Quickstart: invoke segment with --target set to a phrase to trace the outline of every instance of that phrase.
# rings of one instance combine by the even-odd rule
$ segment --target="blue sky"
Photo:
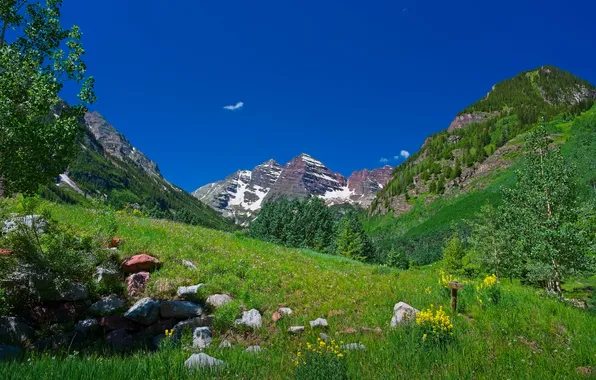
[[[393,166],[402,161],[393,159],[403,150],[415,153],[428,135],[447,127],[457,112],[488,92],[492,85],[521,71],[552,63],[596,84],[596,21],[596,3],[590,0],[572,1],[359,1],[340,0],[310,1],[245,1],[65,0],[63,9],[64,25],[78,24],[83,30],[89,74],[96,76],[98,101],[92,108],[99,111],[136,146],[157,163],[166,178],[189,191],[241,169],[248,169],[271,158],[283,164],[304,151],[346,176],[355,170],[382,166],[379,160],[386,157]],[[233,110],[223,109],[229,105],[238,107]]]

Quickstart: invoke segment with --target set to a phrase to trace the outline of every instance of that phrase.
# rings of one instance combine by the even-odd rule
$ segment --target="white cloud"
[[[387,163],[389,160],[386,158],[381,158],[379,161],[382,163]]]
[[[223,107],[225,109],[231,111],[235,111],[242,108],[244,105],[244,103],[242,102],[238,102],[234,105],[227,105]]]
[[[410,156],[410,153],[409,152],[405,150],[401,150],[400,155],[402,157],[406,159]]]

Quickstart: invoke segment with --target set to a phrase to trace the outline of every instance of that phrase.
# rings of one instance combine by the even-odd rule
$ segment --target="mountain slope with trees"
[[[86,113],[81,123],[84,130],[83,136],[80,140],[80,150],[62,177],[65,181],[61,181],[60,186],[50,185],[43,189],[42,193],[46,198],[56,201],[85,204],[89,202],[89,198],[103,199],[112,208],[156,218],[174,220],[190,224],[225,230],[235,230],[233,223],[202,203],[185,191],[167,181],[161,174],[157,165],[136,148],[98,113]]]
[[[495,86],[489,95],[465,110],[473,114],[460,114],[448,129],[429,137],[419,152],[394,170],[394,177],[378,195],[370,210],[371,218],[366,221],[366,228],[378,248],[386,255],[397,248],[405,249],[413,264],[427,264],[441,259],[443,246],[455,230],[464,238],[470,237],[476,219],[484,206],[499,207],[503,198],[503,189],[510,188],[520,179],[515,170],[523,168],[528,158],[527,136],[541,126],[545,127],[550,148],[560,147],[565,166],[578,167],[572,179],[577,184],[576,189],[581,196],[577,201],[584,209],[594,202],[595,190],[596,165],[593,158],[596,153],[595,138],[596,108],[586,109],[594,100],[594,87],[588,83],[552,67],[543,67],[537,70],[526,72]],[[532,88],[535,102],[522,103],[517,92]],[[523,122],[525,116],[514,113],[521,107],[537,115],[531,123]],[[487,100],[494,96],[501,101],[487,105]],[[496,113],[497,105],[504,111]],[[541,98],[542,93],[550,95]]]

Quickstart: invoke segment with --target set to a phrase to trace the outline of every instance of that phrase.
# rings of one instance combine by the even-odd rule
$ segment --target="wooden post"
[[[451,281],[448,285],[448,286],[451,290],[451,308],[454,313],[457,311],[457,294],[458,290],[462,290],[463,286],[460,282],[456,281]]]

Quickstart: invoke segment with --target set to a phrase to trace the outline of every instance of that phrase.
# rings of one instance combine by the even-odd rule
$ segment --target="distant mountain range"
[[[391,177],[393,168],[387,165],[379,169],[355,171],[347,180],[343,175],[333,172],[320,161],[307,154],[302,153],[283,166],[272,159],[250,170],[240,170],[219,181],[205,185],[195,191],[191,194],[226,217],[233,218],[238,224],[247,224],[256,214],[264,202],[270,201],[282,198],[289,199],[300,199],[312,196],[323,198],[328,205],[339,204],[351,204],[366,208],[370,205],[377,191],[383,187]]]
[[[482,98],[459,113],[447,128],[427,137],[421,149],[396,168],[389,166],[368,170],[355,171],[347,179],[308,154],[300,154],[282,166],[272,159],[249,170],[240,170],[219,181],[202,186],[191,195],[166,180],[161,174],[157,165],[134,146],[97,112],[87,113],[81,123],[85,130],[81,152],[65,173],[56,179],[58,186],[49,186],[44,193],[48,198],[70,202],[86,202],[90,198],[101,198],[116,209],[135,207],[148,216],[170,219],[222,229],[233,229],[233,223],[245,225],[256,216],[264,203],[281,198],[294,199],[321,197],[329,205],[353,205],[367,210],[370,215],[392,214],[398,216],[413,209],[417,204],[432,204],[437,198],[454,197],[487,187],[491,176],[517,162],[522,146],[521,136],[537,124],[558,118],[568,120],[591,107],[596,99],[596,90],[592,84],[554,66],[542,66],[498,83]]]

